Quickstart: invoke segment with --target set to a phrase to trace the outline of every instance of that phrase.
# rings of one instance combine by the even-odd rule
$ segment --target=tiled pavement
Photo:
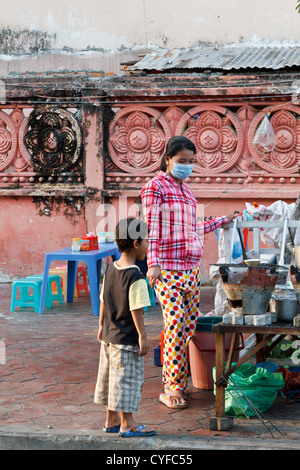
[[[45,309],[44,315],[39,315],[29,308],[10,313],[11,284],[0,284],[0,352],[0,407],[0,437],[6,432],[44,433],[48,434],[60,432],[73,435],[80,434],[103,436],[102,429],[105,417],[105,410],[92,402],[98,366],[99,344],[96,339],[98,318],[92,315],[89,295],[81,296],[71,304],[57,305],[52,309]],[[215,413],[215,405],[213,392],[194,388],[190,377],[188,388],[188,408],[180,411],[167,408],[157,400],[162,389],[161,382],[161,368],[153,364],[153,349],[159,342],[162,320],[159,308],[151,308],[145,315],[146,326],[152,349],[145,359],[145,380],[140,409],[134,416],[137,422],[156,428],[160,436],[170,436],[174,439],[213,438],[220,442],[226,438],[245,439],[271,439],[270,434],[258,419],[235,419],[233,428],[227,432],[209,431],[209,420]],[[289,405],[279,396],[271,409],[265,414],[279,430],[286,433],[284,437],[275,431],[274,436],[283,444],[300,442],[300,403]],[[213,308],[214,289],[203,287],[201,293],[201,310],[204,314]],[[6,361],[2,365],[3,359],[3,347],[5,347]]]

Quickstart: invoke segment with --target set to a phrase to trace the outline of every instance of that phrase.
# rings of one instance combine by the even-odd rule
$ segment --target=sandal
[[[107,433],[118,433],[120,430],[120,425],[118,425],[114,427],[105,427],[104,425],[103,430],[103,431]]]
[[[133,428],[126,432],[119,432],[119,436],[122,437],[140,437],[151,436],[155,434],[156,434],[157,430],[141,431],[149,428],[146,427],[148,426],[140,425]]]
[[[161,393],[158,400],[168,407],[174,409],[183,409],[187,407],[187,403],[182,394],[182,396],[178,396],[172,395],[168,393]],[[172,403],[170,400],[171,397],[175,397],[180,399],[180,402],[178,403]]]

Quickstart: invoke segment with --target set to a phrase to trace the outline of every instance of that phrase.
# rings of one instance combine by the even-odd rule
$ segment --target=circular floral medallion
[[[19,137],[19,144],[22,155],[32,168],[39,172],[54,175],[70,169],[75,166],[79,159],[81,152],[82,140],[80,128],[74,116],[68,111],[63,109],[52,107],[36,108],[28,118],[24,120],[20,128]]]
[[[161,159],[167,142],[171,136],[171,131],[170,126],[165,116],[157,110],[150,107],[135,105],[124,108],[117,112],[114,118],[110,124],[109,131],[110,136],[108,145],[111,158],[118,167],[127,172],[135,176],[144,176],[146,172],[151,172],[155,171],[159,168]]]
[[[222,173],[233,167],[241,156],[244,140],[244,136],[243,129],[239,120],[228,109],[213,105],[201,105],[190,110],[182,116],[177,126],[176,131],[176,135],[183,135],[190,139],[195,145],[196,149],[196,164],[194,165],[195,171],[205,176],[213,176],[217,173]]]
[[[289,104],[283,104],[281,110],[276,107],[272,113],[272,106],[269,107],[258,113],[251,123],[248,135],[248,142],[251,155],[259,167],[271,173],[280,174],[290,174],[298,172],[298,162],[300,159],[300,117],[300,109],[296,106]],[[276,137],[276,146],[272,151],[266,152],[259,152],[253,143],[254,138],[257,130],[262,121],[269,111],[271,116],[270,121]]]
[[[16,154],[17,150],[17,135],[14,124],[11,119],[7,114],[0,110],[0,171],[2,171],[9,167]]]

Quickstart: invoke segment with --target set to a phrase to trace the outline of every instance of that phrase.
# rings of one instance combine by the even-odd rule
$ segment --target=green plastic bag
[[[238,417],[245,417],[245,413],[249,417],[253,417],[255,414],[245,397],[241,398],[241,389],[243,393],[255,406],[261,413],[270,408],[274,402],[280,389],[284,388],[285,384],[282,373],[272,373],[265,368],[245,363],[237,369],[229,378],[227,386],[225,390],[225,414]],[[235,384],[229,379],[232,375]],[[213,373],[215,379],[215,367]]]

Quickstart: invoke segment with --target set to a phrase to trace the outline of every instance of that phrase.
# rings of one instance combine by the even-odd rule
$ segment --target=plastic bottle
[[[80,251],[81,247],[81,245],[80,238],[73,238],[72,245],[72,251]]]

